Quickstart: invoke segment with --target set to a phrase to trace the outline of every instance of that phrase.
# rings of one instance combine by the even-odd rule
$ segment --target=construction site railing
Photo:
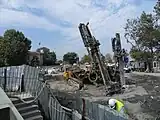
[[[38,104],[41,109],[42,113],[45,118],[45,119],[52,120],[71,120],[72,112],[73,111],[62,106],[61,105],[54,96],[51,91],[49,87],[48,85],[47,87],[47,82],[45,82],[43,73],[41,75],[40,69],[33,67],[25,65],[21,65],[23,66],[14,66],[4,67],[0,68],[0,87],[3,88],[3,89],[9,97],[17,97],[21,99],[24,102],[23,98],[31,97],[31,96],[35,97],[35,100],[34,101],[38,103]]]
[[[6,67],[0,68],[0,85],[9,97],[10,96],[17,96],[21,98],[22,99],[27,97],[34,96],[36,101],[41,109],[42,112],[46,119],[51,120],[82,120],[82,116],[84,116],[86,120],[126,120],[128,119],[114,111],[110,110],[107,106],[105,106],[91,102],[87,100],[81,99],[82,98],[76,96],[76,100],[72,102],[75,103],[70,109],[63,106],[66,106],[61,103],[61,101],[57,100],[57,96],[61,96],[61,93],[50,88],[42,74],[40,76],[40,70],[37,68],[25,65],[21,65],[23,66],[16,66]]]
[[[14,66],[4,67],[0,68],[0,85],[7,94],[9,96],[20,95],[21,97],[25,97],[33,95],[36,95],[36,90],[38,86],[39,69],[25,65],[21,65],[23,66]]]
[[[82,120],[82,115],[85,119],[86,120],[128,120],[128,116],[122,114],[116,111],[109,108],[108,106],[99,104],[95,102],[92,102],[89,100],[81,98],[77,95],[67,94],[63,92],[52,90],[53,93],[57,98],[62,105],[70,108],[75,109],[72,112],[72,120]]]
[[[71,118],[72,114],[72,110],[64,107],[62,106],[61,105],[52,93],[49,87],[50,86],[46,86],[43,90],[39,97],[38,98],[38,102],[39,106],[45,117],[46,118],[49,120],[72,120]],[[41,84],[38,91],[40,91],[43,86],[43,84]]]

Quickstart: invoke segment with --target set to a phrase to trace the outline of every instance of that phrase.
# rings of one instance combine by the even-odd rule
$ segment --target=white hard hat
[[[110,99],[108,103],[110,108],[114,109],[116,104],[116,100],[114,99]]]
[[[78,64],[74,63],[73,66],[76,66]]]

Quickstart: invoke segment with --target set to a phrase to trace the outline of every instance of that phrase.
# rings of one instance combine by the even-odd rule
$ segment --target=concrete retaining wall
[[[0,86],[0,107],[1,111],[0,112],[4,111],[1,109],[8,108],[10,108],[8,110],[10,111],[7,111],[7,109],[3,112],[3,115],[1,112],[0,119],[1,120],[7,120],[7,116],[8,118],[9,116],[10,120],[24,120],[20,114],[12,103],[11,101],[6,94],[2,89]],[[2,116],[5,115],[4,117]]]

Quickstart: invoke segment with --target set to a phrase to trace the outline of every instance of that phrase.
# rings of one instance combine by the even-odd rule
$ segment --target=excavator
[[[105,87],[106,95],[112,95],[118,93],[120,93],[124,91],[125,80],[124,73],[124,58],[126,55],[126,54],[125,50],[121,48],[120,34],[118,33],[117,32],[115,37],[111,39],[112,45],[112,49],[114,53],[114,59],[115,63],[114,67],[112,66],[107,66],[102,58],[102,53],[101,53],[99,48],[100,44],[99,40],[98,40],[94,37],[90,31],[89,26],[88,28],[89,22],[85,25],[84,23],[80,23],[78,27],[82,39],[85,47],[91,60],[90,65],[91,65],[91,69],[87,70],[80,69],[80,68],[77,70],[72,70],[72,78],[74,78],[81,81],[82,85],[88,82],[89,82],[97,86],[102,82]]]

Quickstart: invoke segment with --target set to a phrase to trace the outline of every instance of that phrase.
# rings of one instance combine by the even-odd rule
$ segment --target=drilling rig
[[[106,64],[103,62],[101,58],[101,54],[99,48],[100,44],[98,40],[96,40],[94,36],[93,37],[88,27],[89,22],[88,24],[87,22],[87,25],[86,25],[82,23],[80,23],[79,28],[80,33],[85,47],[86,47],[87,50],[90,58],[91,58],[91,65],[90,76],[94,74],[99,75],[97,76],[101,76],[97,79],[91,79],[94,77],[89,77],[89,80],[94,83],[98,82],[102,80],[103,80],[104,85],[106,86],[111,79],[109,75],[108,70],[107,72],[104,66]]]
[[[122,86],[125,85],[124,70],[123,72],[124,65],[124,61],[123,59],[126,54],[125,55],[125,50],[121,48],[120,34],[116,33],[116,37],[112,39],[112,46],[114,54],[115,62],[115,67],[113,68],[108,67],[110,66],[105,65],[105,63],[102,59],[102,55],[99,48],[100,44],[98,39],[97,41],[96,39],[91,33],[88,26],[90,24],[88,23],[85,25],[84,23],[80,23],[79,26],[79,30],[85,47],[86,47],[88,54],[91,59],[91,69],[88,74],[86,74],[88,78],[90,81],[91,82],[97,85],[97,83],[102,82],[105,86],[107,94],[113,94],[117,92],[121,92],[122,90]]]

